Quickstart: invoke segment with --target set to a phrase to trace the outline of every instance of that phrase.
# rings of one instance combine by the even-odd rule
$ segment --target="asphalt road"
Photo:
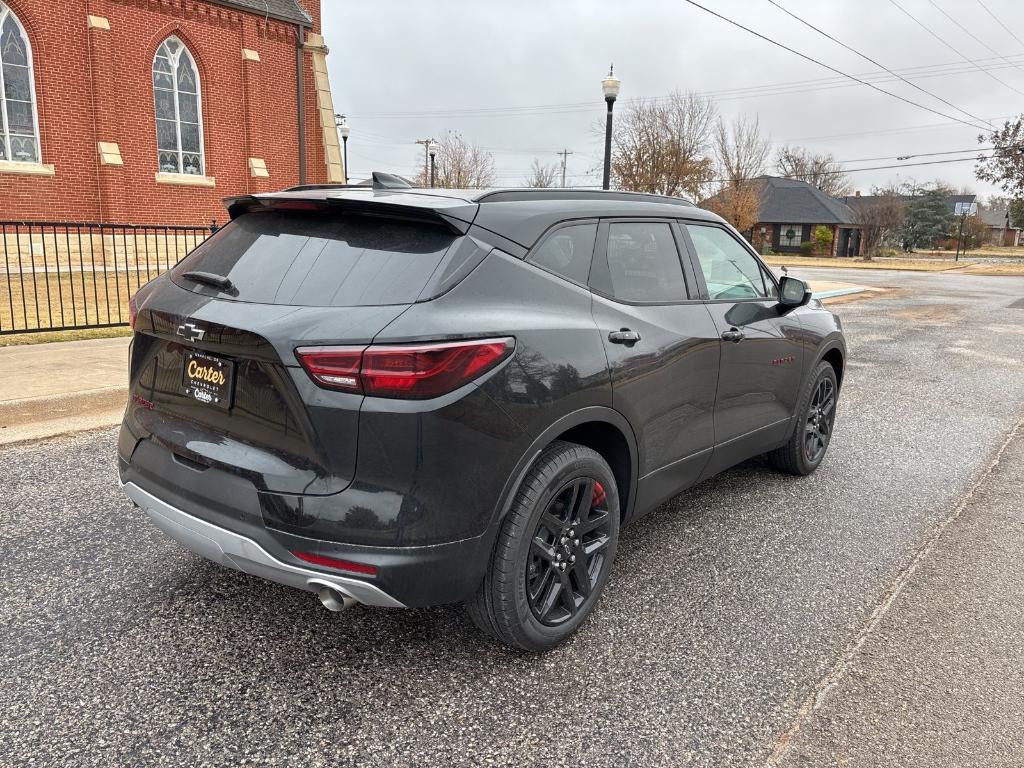
[[[457,607],[410,611],[354,609],[338,616],[324,611],[313,597],[214,566],[181,550],[141,517],[116,489],[113,430],[0,450],[0,680],[0,764],[19,765],[581,765],[761,765],[798,720],[805,701],[823,686],[865,622],[938,524],[947,518],[1024,412],[1024,309],[1006,308],[1024,296],[1024,279],[907,273],[826,272],[819,276],[890,287],[882,297],[836,305],[848,332],[851,356],[831,451],[817,474],[797,481],[751,462],[681,495],[624,533],[612,579],[594,616],[572,642],[544,656],[521,656],[483,640]]]

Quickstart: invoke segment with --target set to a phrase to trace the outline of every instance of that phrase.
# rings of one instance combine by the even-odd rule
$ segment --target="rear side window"
[[[675,241],[669,224],[658,222],[610,223],[607,250],[608,265],[613,298],[624,301],[655,303],[666,303],[687,299],[687,292],[681,264]]]
[[[597,228],[597,223],[563,226],[550,234],[528,261],[575,282],[585,285],[588,280]]]
[[[286,211],[269,211],[244,214],[201,245],[172,271],[173,281],[184,287],[221,298],[257,303],[311,306],[364,306],[409,303],[415,301],[445,259],[457,236],[441,227],[352,214]],[[234,287],[230,293],[192,282],[181,274],[188,271],[199,271],[227,277]]]

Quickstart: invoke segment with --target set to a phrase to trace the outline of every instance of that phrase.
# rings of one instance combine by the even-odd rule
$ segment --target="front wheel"
[[[779,470],[796,475],[808,475],[819,466],[825,455],[831,440],[835,421],[838,386],[835,371],[829,363],[822,361],[817,367],[810,379],[804,392],[798,409],[799,417],[792,436],[787,444],[769,453],[768,458],[771,464]]]
[[[479,628],[507,645],[529,651],[543,651],[562,643],[581,625],[594,606],[608,578],[616,550],[619,525],[619,500],[614,476],[605,460],[589,447],[557,441],[545,449],[525,476],[502,526],[487,572],[475,597],[467,604],[468,612]]]

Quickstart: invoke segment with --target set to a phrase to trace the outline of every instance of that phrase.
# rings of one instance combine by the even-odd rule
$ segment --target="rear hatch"
[[[295,360],[297,346],[364,345],[414,302],[428,300],[456,284],[487,253],[477,242],[459,232],[458,222],[419,216],[381,216],[382,211],[355,210],[322,201],[305,203],[289,199],[284,210],[278,200],[256,201],[163,277],[143,288],[134,300],[136,316],[131,368],[131,396],[120,450],[125,460],[146,438],[170,451],[184,466],[215,467],[246,478],[259,490],[300,494],[329,494],[345,489],[354,476],[362,395],[319,388]]]

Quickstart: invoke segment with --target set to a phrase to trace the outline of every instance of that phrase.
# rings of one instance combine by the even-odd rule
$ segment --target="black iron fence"
[[[217,229],[215,222],[208,226],[156,226],[88,223],[14,222],[0,222],[0,335],[44,331],[97,328],[125,325],[129,322],[128,300],[141,285],[173,266]]]

